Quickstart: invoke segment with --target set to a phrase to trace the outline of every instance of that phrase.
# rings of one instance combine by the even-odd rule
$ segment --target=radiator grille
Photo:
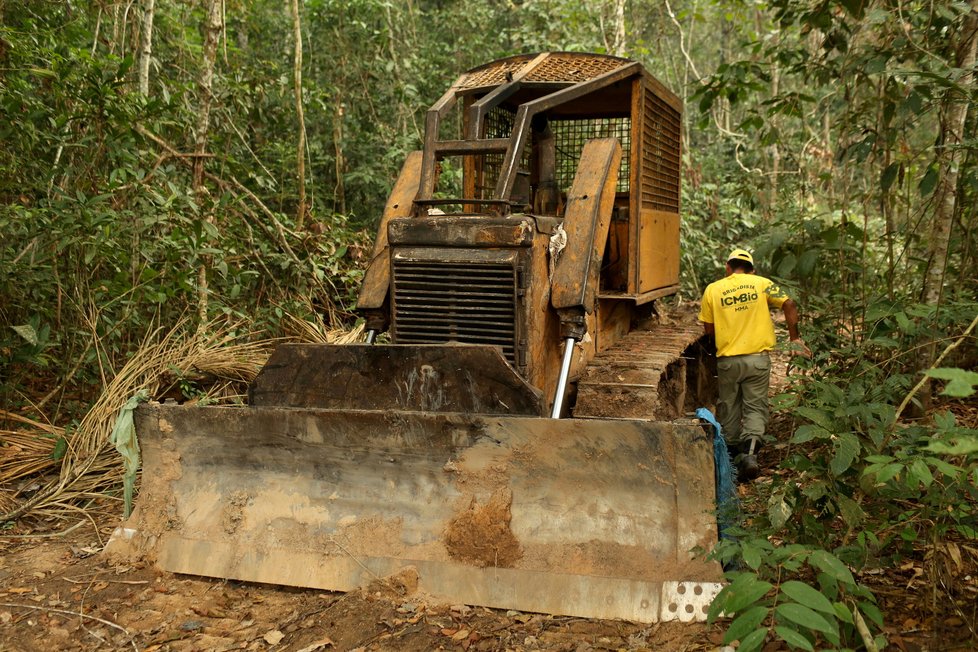
[[[393,331],[395,344],[437,344],[451,341],[464,343],[493,345],[499,347],[507,360],[516,368],[516,272],[512,263],[468,263],[398,260],[393,259]]]

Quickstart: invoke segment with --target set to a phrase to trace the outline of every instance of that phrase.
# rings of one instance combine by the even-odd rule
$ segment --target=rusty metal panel
[[[437,346],[288,344],[279,346],[249,388],[249,404],[258,407],[278,407],[365,410],[394,410],[436,412],[455,412],[539,416],[546,413],[542,395],[517,375],[495,347],[452,344]]]
[[[503,84],[514,78],[521,78],[528,82],[566,82],[579,83],[588,81],[608,72],[629,64],[630,60],[601,54],[562,52],[518,55],[486,64],[471,70],[457,83],[464,89],[470,89]]]
[[[641,181],[644,176],[644,170],[642,138],[644,126],[645,86],[647,74],[633,80],[631,109],[632,121],[632,139],[636,146],[632,148],[631,153],[632,163],[629,205],[627,273],[627,293],[637,294],[639,285],[639,235],[640,231],[639,220],[642,204]]]
[[[588,313],[593,312],[598,288],[601,260],[604,252],[614,201],[621,155],[621,147],[616,138],[590,140],[585,146],[577,174],[568,195],[564,226],[567,236],[567,245],[557,263],[551,282],[552,293],[551,304],[557,309],[581,307]]]
[[[681,158],[681,113],[674,108],[652,90],[647,88],[645,94],[645,111],[642,140],[643,174],[641,187],[643,208],[679,213]]]
[[[653,210],[642,210],[640,222],[640,245],[641,255],[639,271],[640,276],[639,291],[644,292],[678,284],[680,268],[680,219],[678,213]]]
[[[532,243],[534,226],[529,218],[508,217],[442,215],[417,218],[392,222],[389,227],[389,240],[392,245],[442,246],[463,247],[526,247]]]
[[[413,209],[412,203],[419,190],[422,159],[422,152],[414,151],[408,154],[386,204],[379,227],[372,258],[365,273],[357,304],[357,310],[382,309],[388,295],[389,283],[390,252],[388,246],[388,225],[392,219],[410,216]]]

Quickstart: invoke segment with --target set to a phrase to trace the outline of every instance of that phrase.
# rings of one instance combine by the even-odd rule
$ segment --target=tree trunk
[[[208,16],[205,26],[205,35],[198,88],[200,100],[197,122],[195,132],[195,155],[193,179],[193,187],[195,192],[199,192],[203,186],[204,162],[209,131],[210,114],[213,98],[213,81],[218,42],[222,31],[222,0],[208,0]]]
[[[935,211],[928,247],[928,266],[924,281],[923,295],[926,305],[938,306],[941,299],[957,193],[959,164],[964,157],[961,145],[964,140],[964,133],[968,112],[968,97],[974,85],[974,74],[967,71],[958,82],[965,96],[959,96],[949,91],[941,102],[940,143],[935,154],[935,159],[939,172],[933,203]],[[972,11],[965,20],[955,47],[953,66],[960,70],[969,70],[975,65],[978,27],[978,0],[971,0]]]
[[[302,36],[298,0],[292,0],[291,8],[294,36],[294,88],[298,135],[297,161],[298,201],[296,217],[296,229],[302,229],[306,214],[305,161],[305,131],[302,86]]]
[[[612,54],[616,56],[624,56],[626,49],[625,11],[625,0],[616,0],[614,8],[614,38],[612,46]]]
[[[155,9],[155,0],[144,0],[140,48],[139,71],[139,89],[141,94],[148,97],[149,93],[149,73],[152,51],[152,38],[153,24]]]
[[[223,29],[223,13],[222,0],[208,0],[208,9],[204,32],[205,35],[198,88],[200,99],[195,136],[195,155],[193,171],[193,188],[200,213],[205,221],[214,226],[215,219],[204,183],[205,158],[209,133],[210,115],[213,99],[213,82],[218,43]],[[207,271],[210,266],[210,256],[204,256],[198,271],[198,333],[202,333],[207,329],[209,294]]]
[[[781,172],[781,153],[778,141],[776,139],[770,147],[771,161],[771,166],[768,187],[768,199],[765,220],[770,221],[776,209],[777,205],[779,189],[779,176]],[[772,81],[771,96],[776,99],[780,92],[780,85],[781,77],[779,64],[775,61],[772,72]],[[772,116],[771,121],[776,129],[779,125],[780,121],[776,116]]]
[[[334,191],[334,210],[342,214],[346,214],[345,191],[344,174],[345,162],[343,146],[343,137],[344,105],[341,101],[337,100],[336,111],[334,118],[334,125],[333,136],[335,152],[335,173],[336,183]]]
[[[978,39],[978,0],[970,0],[971,11],[964,20],[953,51],[954,60],[949,62],[951,67],[966,71],[958,81],[961,94],[949,89],[941,103],[939,144],[936,149],[935,160],[939,174],[933,198],[934,214],[927,250],[928,265],[923,284],[923,300],[928,305],[938,307],[941,301],[958,189],[958,168],[964,157],[961,146],[968,115],[969,98],[974,85],[974,75],[971,71],[976,61],[976,46]],[[922,371],[931,367],[937,355],[937,342],[933,338],[921,348],[917,366]],[[920,402],[919,409],[914,409],[913,416],[923,416],[930,405],[932,386],[931,382],[922,382],[917,396]]]

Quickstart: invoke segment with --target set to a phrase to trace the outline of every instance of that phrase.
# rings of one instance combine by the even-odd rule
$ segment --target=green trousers
[[[769,406],[768,399],[771,365],[768,353],[755,354],[721,357],[717,359],[718,379],[718,395],[717,416],[728,444],[733,447],[742,445],[746,448],[751,438],[761,438],[764,434],[769,417]]]

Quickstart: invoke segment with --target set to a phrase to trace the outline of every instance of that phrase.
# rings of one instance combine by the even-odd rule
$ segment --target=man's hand
[[[812,352],[801,337],[797,337],[790,339],[789,350],[793,355],[797,355],[808,359],[812,359]]]

